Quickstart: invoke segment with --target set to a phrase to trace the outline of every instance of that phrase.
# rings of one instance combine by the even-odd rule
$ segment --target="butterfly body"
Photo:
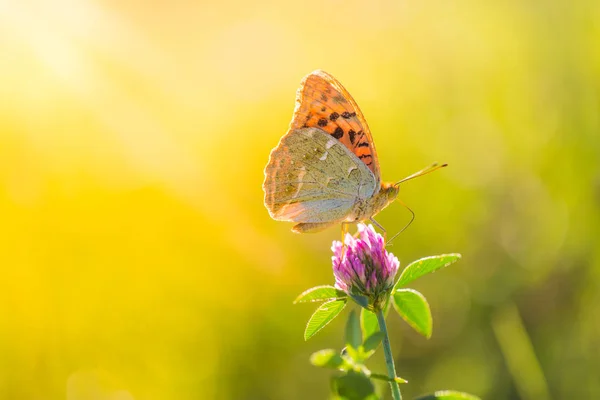
[[[369,128],[359,108],[350,95],[336,79],[323,71],[317,70],[305,77],[298,91],[294,115],[288,131],[272,151],[265,172],[264,190],[265,194],[265,205],[273,219],[296,222],[293,232],[315,232],[340,223],[356,222],[371,219],[398,196],[398,185],[381,182],[378,160]]]
[[[399,187],[391,183],[384,182],[381,186],[378,192],[370,198],[357,201],[353,210],[346,220],[346,222],[360,222],[369,219],[377,214],[395,200],[399,192]]]

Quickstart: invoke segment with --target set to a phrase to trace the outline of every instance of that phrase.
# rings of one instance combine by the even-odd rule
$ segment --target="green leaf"
[[[358,349],[362,342],[362,335],[359,320],[356,315],[356,314],[353,310],[349,315],[348,320],[346,326],[346,344],[354,349]]]
[[[360,295],[356,294],[350,294],[350,297],[359,305],[364,308],[368,307],[369,303],[368,298],[365,296]]]
[[[313,353],[310,357],[310,361],[314,366],[321,367],[338,369],[344,364],[344,360],[335,350],[331,349],[326,349]]]
[[[414,400],[481,400],[479,397],[466,393],[448,390],[444,390],[442,391],[438,391],[432,394],[427,395],[419,397]]]
[[[383,339],[384,336],[382,332],[378,331],[376,332],[375,332],[370,336],[366,339],[363,345],[364,351],[367,352],[374,350],[377,348]]]
[[[379,325],[376,314],[366,309],[361,309],[361,326],[363,334],[363,337],[367,338],[376,332],[379,332]],[[385,319],[389,313],[390,305],[391,301],[386,301],[386,302],[383,310],[384,314]]]
[[[294,300],[293,304],[309,302],[328,301],[345,298],[347,297],[346,293],[332,286],[326,285],[311,288],[307,290],[302,293]]]
[[[315,334],[330,322],[342,311],[346,304],[346,298],[341,300],[335,300],[324,303],[313,313],[308,322],[304,334],[304,339],[307,340]]]
[[[393,295],[393,303],[396,310],[405,321],[419,333],[428,338],[430,338],[432,333],[432,318],[429,305],[425,297],[418,291],[411,289],[398,289]]]
[[[352,371],[349,371],[348,373],[340,377],[334,378],[333,383],[333,389],[335,394],[346,400],[360,400],[375,399],[375,388],[372,382],[366,375]]]
[[[361,354],[359,353],[359,349],[356,349],[351,346],[347,346],[342,349],[342,355],[348,359],[354,364],[359,363],[362,361],[360,357],[361,357]]]
[[[374,379],[381,380],[388,382],[394,381],[401,384],[408,383],[408,381],[402,378],[398,377],[397,377],[393,379],[390,378],[386,375],[380,374],[376,374],[372,373],[370,376],[370,378]]]
[[[379,327],[377,317],[373,312],[363,308],[361,310],[361,321],[360,321],[363,334],[364,337],[370,337],[374,333],[379,331]]]
[[[415,261],[407,266],[403,271],[400,277],[393,288],[397,289],[418,278],[426,274],[434,272],[439,269],[451,265],[460,259],[461,255],[457,253],[426,257]]]

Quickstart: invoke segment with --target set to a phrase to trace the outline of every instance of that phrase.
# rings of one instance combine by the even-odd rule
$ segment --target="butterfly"
[[[299,233],[316,232],[341,223],[343,236],[348,223],[369,220],[385,232],[384,228],[372,218],[398,197],[399,183],[442,167],[435,164],[396,183],[381,182],[380,168],[373,139],[365,118],[351,95],[333,76],[321,70],[316,70],[303,79],[297,92],[296,105],[288,132],[281,139],[279,143],[271,152],[265,171],[265,180],[263,184],[265,206],[274,220],[297,222],[292,231]]]

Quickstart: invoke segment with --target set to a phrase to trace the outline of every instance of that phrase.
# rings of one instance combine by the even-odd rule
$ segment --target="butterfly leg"
[[[341,225],[341,240],[343,247],[343,251],[345,251],[346,244],[345,241],[346,234],[348,233],[349,229],[350,222],[342,222]]]
[[[349,229],[348,228],[349,223],[347,222],[342,222],[341,225],[341,240],[343,244],[344,242],[345,236]]]
[[[383,232],[384,242],[385,243],[387,235],[387,232],[383,226],[378,223],[372,216],[370,219],[370,221],[374,224]]]

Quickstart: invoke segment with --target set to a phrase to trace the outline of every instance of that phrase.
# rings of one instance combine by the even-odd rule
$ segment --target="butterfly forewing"
[[[292,130],[282,138],[279,144],[271,153],[269,162],[265,170],[266,177],[264,182],[265,204],[274,219],[287,221],[316,223],[334,221],[342,221],[351,211],[357,199],[371,198],[377,189],[378,183],[370,169],[343,144],[319,128],[302,128]]]
[[[315,127],[321,129],[341,142],[346,148],[363,162],[371,171],[375,177],[377,188],[380,183],[380,172],[375,147],[367,124],[358,106],[346,89],[332,76],[322,70],[316,70],[304,78],[297,93],[296,106],[290,127],[290,131],[295,129]]]

